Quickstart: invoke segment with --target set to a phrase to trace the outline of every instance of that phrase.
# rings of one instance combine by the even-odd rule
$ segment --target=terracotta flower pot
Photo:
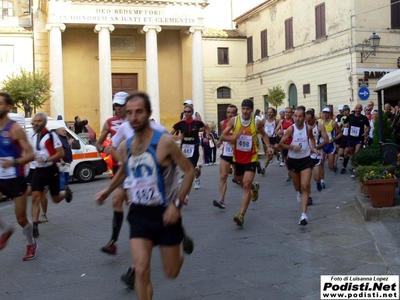
[[[372,207],[389,207],[394,205],[395,190],[397,183],[397,177],[392,179],[384,179],[364,180],[365,186],[367,187],[368,193],[372,203]]]

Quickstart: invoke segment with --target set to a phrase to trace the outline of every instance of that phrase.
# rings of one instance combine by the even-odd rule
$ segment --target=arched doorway
[[[297,108],[298,104],[297,89],[294,83],[289,86],[289,107],[293,108]]]

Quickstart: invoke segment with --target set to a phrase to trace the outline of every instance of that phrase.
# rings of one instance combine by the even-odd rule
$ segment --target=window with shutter
[[[218,48],[218,64],[220,65],[229,64],[229,48]]]
[[[268,56],[268,46],[267,35],[267,31],[266,29],[262,31],[261,32],[261,58],[267,58]]]
[[[288,18],[290,19],[285,20],[285,49],[288,50],[293,48],[293,18]]]
[[[325,14],[325,3],[324,3],[317,5],[315,8],[315,17],[316,35],[316,39],[322,38],[326,36]]]
[[[400,4],[399,0],[391,0],[391,28],[394,29],[400,29]]]
[[[253,38],[252,36],[247,38],[247,63],[252,63],[253,61]]]

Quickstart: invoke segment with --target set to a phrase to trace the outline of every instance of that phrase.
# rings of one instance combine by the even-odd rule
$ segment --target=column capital
[[[147,25],[140,28],[139,29],[139,33],[143,34],[148,32],[153,29],[157,32],[155,33],[157,33],[161,32],[162,28],[160,26],[156,25]]]
[[[45,27],[47,31],[49,31],[54,27],[56,27],[60,29],[62,33],[63,32],[64,32],[66,28],[66,25],[62,23],[50,23],[46,24],[46,27]]]
[[[201,26],[192,26],[194,27],[190,27],[188,31],[188,32],[192,34],[197,31],[201,31],[201,33],[205,33],[205,27]]]
[[[115,28],[114,25],[110,24],[97,24],[94,28],[94,32],[97,33],[99,32],[103,29],[108,29],[110,33],[111,32],[114,31]]]

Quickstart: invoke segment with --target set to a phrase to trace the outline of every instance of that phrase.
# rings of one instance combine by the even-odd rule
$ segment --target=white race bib
[[[351,126],[350,135],[354,137],[359,137],[360,129],[360,127],[355,126]]]
[[[233,156],[233,145],[231,143],[225,142],[224,141],[223,147],[223,151],[222,155],[225,156],[233,157],[231,156]]]
[[[158,183],[157,176],[153,176],[151,177],[135,178],[130,181],[124,183],[130,185],[129,189],[131,202],[136,204],[153,206],[160,205],[164,202],[159,191],[158,187]]]
[[[267,131],[266,132],[269,137],[272,137],[274,133],[274,128],[272,127],[267,127]]]
[[[343,130],[343,136],[348,136],[348,128],[346,127],[347,128],[343,128],[342,132]]]
[[[16,170],[15,166],[4,168],[2,166],[2,161],[5,160],[9,160],[13,161],[14,159],[14,157],[4,157],[0,158],[0,179],[8,179],[15,178],[17,177]]]
[[[252,149],[252,143],[253,141],[252,136],[248,135],[241,135],[236,141],[236,149],[245,152],[250,152]]]
[[[184,155],[188,158],[189,158],[193,157],[195,148],[195,145],[191,144],[182,144],[182,151]]]

